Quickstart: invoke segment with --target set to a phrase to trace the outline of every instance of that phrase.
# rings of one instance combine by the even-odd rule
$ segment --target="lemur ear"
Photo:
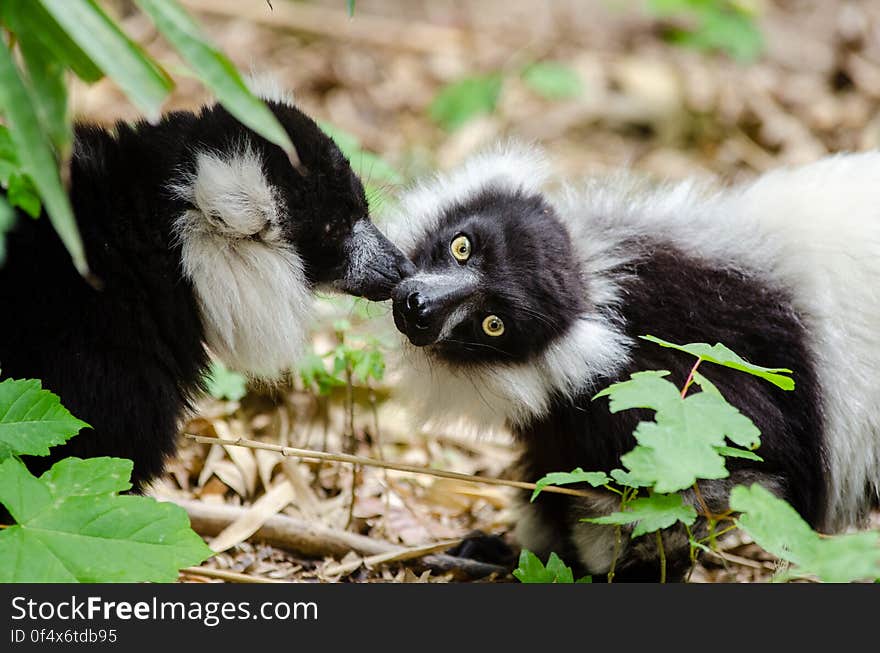
[[[194,171],[185,183],[176,187],[178,193],[194,205],[203,218],[202,228],[209,227],[221,235],[231,238],[242,238],[264,233],[279,224],[281,209],[277,195],[264,173],[262,162],[258,155],[248,147],[233,154],[213,152],[202,152],[198,154]]]

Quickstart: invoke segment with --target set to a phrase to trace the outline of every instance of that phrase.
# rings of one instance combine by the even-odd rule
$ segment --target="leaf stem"
[[[682,389],[681,393],[681,397],[684,398],[693,382],[696,371],[703,359],[698,357],[696,361],[691,369],[689,374]]]
[[[664,546],[662,536],[662,529],[656,531],[656,536],[658,552],[660,560],[660,584],[666,584],[666,559]]]

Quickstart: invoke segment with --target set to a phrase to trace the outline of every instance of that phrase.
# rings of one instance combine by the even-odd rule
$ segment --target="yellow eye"
[[[451,252],[454,258],[460,262],[464,262],[468,260],[471,254],[471,244],[468,238],[464,235],[460,235],[453,240],[450,246]]]
[[[495,337],[500,336],[504,333],[504,325],[502,320],[498,317],[494,315],[489,315],[482,321],[482,328],[487,335]]]

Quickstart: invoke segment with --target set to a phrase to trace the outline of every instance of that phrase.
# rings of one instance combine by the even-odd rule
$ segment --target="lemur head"
[[[435,184],[439,206],[431,208],[416,194],[408,209],[428,213],[411,217],[420,225],[405,247],[418,272],[398,285],[393,294],[393,313],[396,326],[414,346],[427,347],[432,354],[450,363],[467,365],[500,362],[524,362],[541,353],[581,315],[586,301],[580,269],[568,232],[540,191],[543,175],[540,162],[526,152],[507,149],[474,159],[442,187],[453,192],[450,202]]]
[[[266,102],[293,141],[296,151],[286,152],[245,127],[219,105],[204,108],[193,124],[187,158],[171,188],[186,206],[174,226],[180,243],[183,273],[192,281],[201,309],[209,346],[232,367],[260,376],[275,376],[295,361],[307,336],[312,290],[331,289],[376,300],[388,299],[392,289],[412,265],[370,222],[363,186],[339,148],[313,121],[287,100]]]
[[[591,263],[591,234],[584,233],[583,218],[556,195],[544,194],[549,169],[540,150],[510,142],[476,156],[457,169],[427,180],[403,195],[387,229],[390,237],[411,257],[417,269],[393,290],[393,313],[396,325],[405,337],[401,352],[406,360],[398,368],[410,417],[417,423],[468,425],[484,430],[520,424],[547,413],[555,397],[571,396],[596,382],[600,375],[625,358],[627,343],[603,307],[615,298],[613,289],[593,274],[597,267]]]

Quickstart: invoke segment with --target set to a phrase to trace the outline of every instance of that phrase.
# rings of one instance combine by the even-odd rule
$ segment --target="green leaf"
[[[54,394],[42,388],[39,380],[22,380],[6,379],[0,383],[0,460],[16,455],[48,455],[50,447],[64,443],[89,425],[71,415],[69,411],[61,405],[59,398]]]
[[[126,491],[131,488],[130,478],[133,468],[133,461],[126,459],[103,457],[86,459],[72,458],[62,459],[39,478],[53,496],[97,496]]]
[[[457,129],[475,117],[494,112],[501,91],[502,79],[500,74],[495,73],[487,75],[468,77],[448,85],[441,89],[433,101],[429,109],[430,118],[447,130],[451,131]]]
[[[20,168],[20,164],[18,156],[15,150],[15,146],[10,135],[8,128],[0,123],[0,186],[6,187],[12,174],[17,173]]]
[[[20,77],[10,51],[4,47],[0,47],[0,111],[6,118],[9,130],[23,171],[29,175],[37,188],[53,225],[71,256],[74,264],[81,274],[87,274],[88,268],[82,243],[69,200],[61,182],[57,165],[44,131],[39,123],[37,110],[33,105],[26,87]]]
[[[251,92],[231,61],[205,38],[197,24],[175,0],[136,0],[137,4],[153,21],[158,29],[191,67],[197,76],[215,95],[221,104],[242,123],[287,151],[293,151],[294,147],[288,135],[268,106]]]
[[[550,473],[536,481],[536,487],[531,496],[530,501],[534,501],[546,486],[553,485],[557,486],[585,482],[594,487],[599,487],[605,485],[612,480],[603,472],[585,472],[579,467],[569,472],[556,472]]]
[[[245,396],[247,389],[247,380],[242,374],[228,369],[219,361],[214,361],[206,378],[207,389],[209,394],[218,399],[224,399],[232,401],[238,401]]]
[[[664,493],[676,492],[691,486],[698,478],[709,479],[726,478],[729,474],[724,463],[724,458],[718,454],[713,446],[701,439],[694,440],[682,436],[679,425],[661,425],[649,422],[641,422],[634,433],[640,445],[621,457],[621,461],[628,469],[640,485],[652,486],[657,492]]]
[[[792,370],[785,368],[767,368],[749,363],[727,347],[719,343],[711,346],[706,343],[694,343],[683,345],[675,344],[650,335],[640,336],[641,338],[656,344],[688,353],[702,360],[710,362],[754,375],[764,379],[785,390],[793,390],[795,386],[794,380],[783,374],[791,374]]]
[[[527,85],[544,98],[552,100],[566,99],[576,97],[583,93],[583,85],[579,75],[573,69],[559,62],[546,61],[531,64],[525,67],[521,74],[523,80]]]
[[[349,16],[352,17],[354,16],[356,0],[347,0],[347,8]]]
[[[38,0],[75,42],[107,75],[111,77],[130,100],[151,120],[158,120],[162,103],[173,86],[171,79],[137,45],[126,36],[112,19],[92,0]]]
[[[701,50],[716,50],[726,53],[740,62],[750,63],[758,59],[764,48],[763,36],[754,21],[748,16],[737,12],[703,11],[699,27],[691,31],[673,31],[672,38],[675,43]]]
[[[536,555],[527,549],[523,549],[520,555],[518,568],[511,573],[522,583],[563,583],[567,584],[574,583],[573,572],[555,553],[551,553],[545,566]],[[591,577],[585,577],[578,580],[577,583],[591,583]]]
[[[726,446],[721,446],[714,449],[721,455],[727,457],[745,459],[763,463],[763,459],[752,451]]]
[[[737,486],[732,489],[730,495],[730,508],[742,513],[737,520],[739,526],[748,532],[762,548],[776,556],[797,563],[802,561],[797,553],[818,537],[809,526],[790,505],[756,483],[749,487]]]
[[[0,532],[0,582],[173,582],[180,567],[199,563],[211,555],[211,551],[191,528],[185,511],[178,506],[141,496],[118,496],[114,493],[130,488],[127,479],[131,470],[131,461],[108,458],[83,460],[72,458],[61,461],[39,479],[32,476],[19,460],[11,458],[0,464],[0,499],[18,523]]]
[[[581,521],[599,524],[622,525],[638,522],[632,533],[632,539],[668,527],[680,521],[689,527],[696,520],[697,514],[693,506],[685,505],[680,494],[655,494],[649,497],[639,498],[627,503],[625,511],[615,512],[605,516],[594,518],[586,518]]]
[[[319,126],[336,144],[349,161],[352,168],[362,178],[371,182],[385,182],[395,184],[403,184],[403,179],[399,172],[379,156],[371,152],[364,150],[358,138],[352,134],[332,125],[326,122],[320,121]]]
[[[632,488],[638,488],[644,486],[633,474],[621,469],[613,469],[610,473],[611,478],[620,485]]]
[[[635,408],[655,410],[655,422],[640,422],[634,433],[638,446],[620,459],[628,471],[628,484],[653,486],[658,493],[674,492],[691,486],[698,478],[714,479],[728,476],[720,448],[726,446],[726,439],[742,447],[752,448],[759,444],[760,432],[749,419],[728,403],[716,388],[701,378],[706,390],[682,398],[677,388],[665,378],[668,372],[634,372],[629,380],[616,383],[596,395],[596,397],[609,396],[611,412]]]
[[[718,0],[648,0],[647,9],[656,15],[664,17],[679,15],[689,18],[696,23],[696,27],[690,30],[673,30],[670,36],[672,41],[681,45],[704,50],[720,50],[744,62],[754,61],[760,54],[764,46],[762,36],[751,13],[744,3]]]
[[[33,183],[27,175],[15,173],[8,179],[7,199],[10,204],[20,208],[32,217],[39,218],[41,211],[41,205],[39,196]]]
[[[815,542],[811,555],[798,566],[797,575],[815,576],[824,582],[833,583],[842,583],[861,580],[880,580],[880,534],[875,530],[866,532],[850,533],[819,539]]]
[[[319,395],[324,396],[328,395],[337,387],[343,387],[347,384],[345,381],[328,372],[322,358],[313,352],[311,352],[300,358],[298,369],[300,377],[306,389],[315,389]]]
[[[39,2],[32,0],[4,0],[3,18],[18,38],[32,39],[52,54],[54,59],[65,64],[81,79],[89,83],[94,83],[103,77],[103,72],[91,59],[68,35]]]
[[[875,531],[829,536],[821,536],[810,528],[793,507],[758,484],[754,484],[749,487],[735,486],[730,495],[730,506],[734,510],[741,513],[737,520],[738,526],[744,530],[765,550],[796,565],[796,569],[788,574],[797,576],[815,576],[826,582],[846,582],[857,580],[874,579],[880,577],[880,534]]]
[[[385,363],[383,354],[375,345],[367,344],[363,348],[354,349],[346,345],[337,348],[337,355],[334,362],[334,371],[338,372],[344,370],[347,362],[351,365],[352,375],[357,382],[367,383],[371,378],[381,382],[385,371]]]
[[[26,66],[32,92],[31,96],[34,103],[39,109],[41,122],[46,128],[51,141],[64,159],[72,139],[72,131],[67,116],[67,101],[66,68],[64,63],[55,58],[50,50],[46,48],[31,33],[22,33],[17,35]]]
[[[650,408],[656,410],[663,410],[677,407],[681,401],[681,394],[677,387],[665,378],[671,373],[667,371],[644,371],[631,374],[630,380],[618,382],[597,393],[592,399],[595,400],[605,396],[609,397],[609,409],[613,413],[634,408]]]
[[[563,584],[574,584],[573,573],[571,569],[563,563],[563,562],[555,553],[551,553],[546,564],[546,570],[554,579],[552,582]]]
[[[15,213],[13,209],[8,203],[1,193],[0,195],[0,268],[4,264],[6,256],[6,248],[5,235],[11,229],[15,222]]]

